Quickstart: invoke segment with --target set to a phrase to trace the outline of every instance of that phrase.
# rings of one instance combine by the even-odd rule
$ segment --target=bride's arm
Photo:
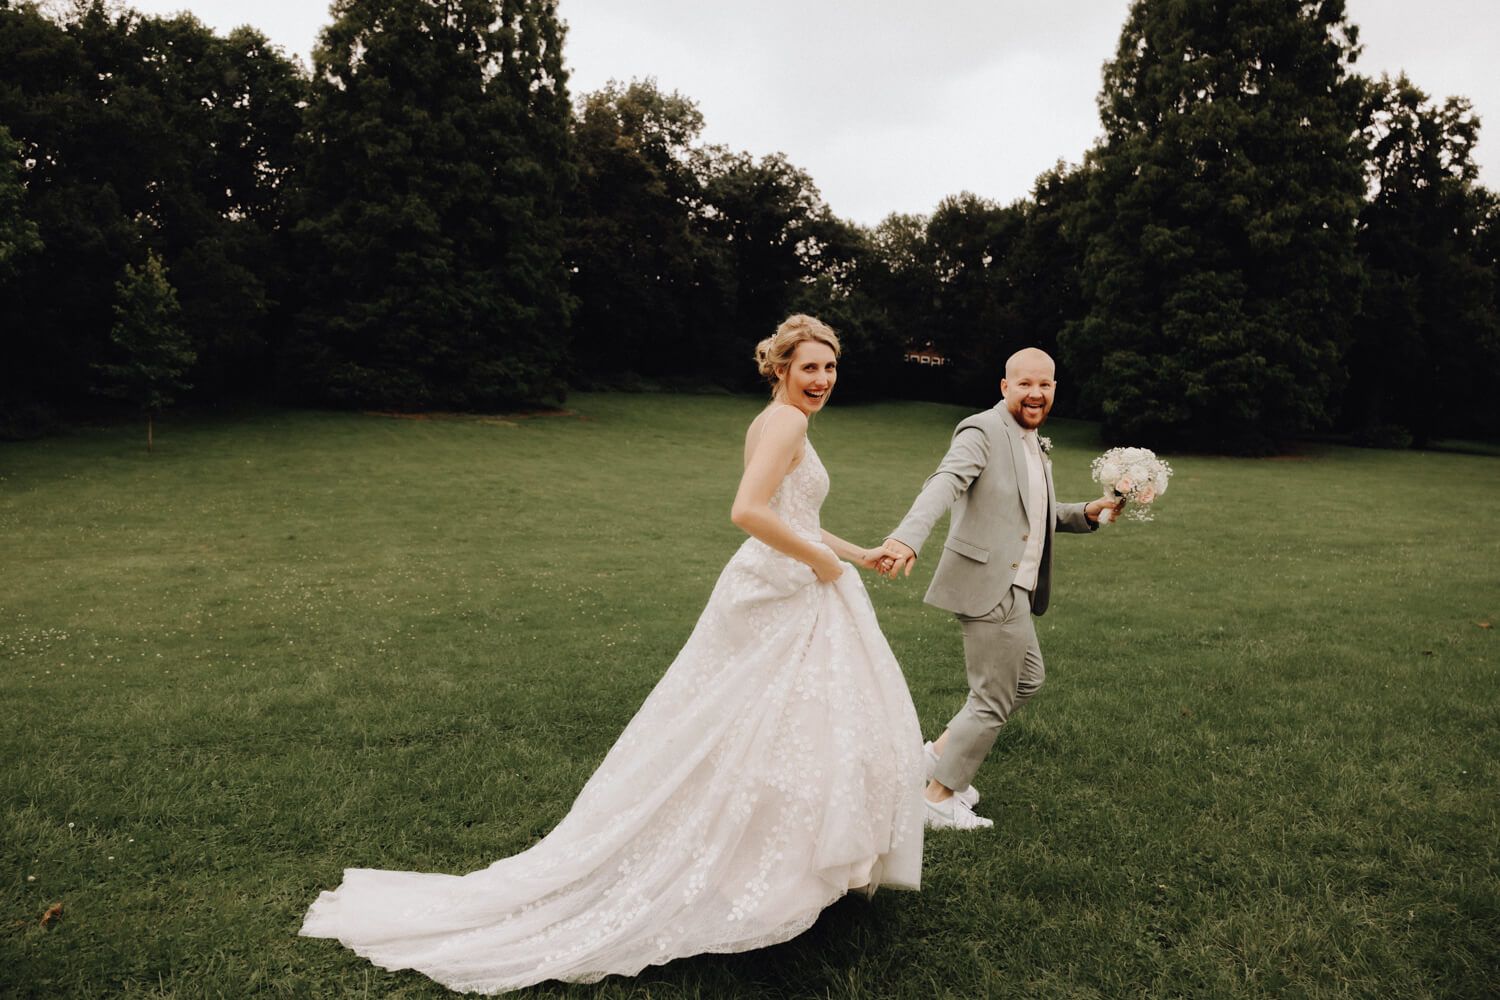
[[[807,420],[803,413],[790,406],[779,408],[765,419],[760,440],[747,465],[734,500],[731,515],[733,523],[767,545],[808,565],[821,582],[832,582],[843,572],[838,559],[828,547],[811,542],[794,532],[769,506],[771,498],[789,470],[805,439]]]
[[[869,550],[859,547],[848,541],[825,530],[821,531],[823,542],[838,556],[863,568],[873,570],[877,568],[878,562],[883,553],[882,549]]]

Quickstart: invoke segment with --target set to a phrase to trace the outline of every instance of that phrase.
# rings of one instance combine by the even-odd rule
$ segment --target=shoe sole
[[[992,829],[994,825],[993,821],[983,817],[974,817],[981,822],[974,825],[962,825],[928,807],[925,818],[925,828],[935,830],[944,830],[949,829],[967,831]]]

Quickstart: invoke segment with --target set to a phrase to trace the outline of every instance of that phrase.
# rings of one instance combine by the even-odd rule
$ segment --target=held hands
[[[853,549],[845,552],[845,558],[861,568],[874,571],[880,575],[887,575],[894,579],[899,571],[909,575],[916,558],[915,552],[903,544],[894,540],[887,540],[882,547],[874,549]],[[808,563],[818,576],[819,581],[828,582],[837,578],[837,574],[827,578],[818,564]]]
[[[895,579],[899,572],[909,577],[916,560],[916,552],[905,544],[894,539],[887,539],[882,549],[877,551],[878,559],[876,567],[878,573]]]

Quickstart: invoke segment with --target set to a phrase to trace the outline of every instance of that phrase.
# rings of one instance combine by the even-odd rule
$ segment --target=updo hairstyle
[[[763,340],[756,346],[755,357],[761,375],[767,378],[774,395],[781,381],[776,369],[788,367],[799,345],[808,341],[823,343],[829,347],[837,358],[840,352],[840,344],[833,330],[820,320],[806,314],[796,314],[789,317],[779,325],[774,335]]]

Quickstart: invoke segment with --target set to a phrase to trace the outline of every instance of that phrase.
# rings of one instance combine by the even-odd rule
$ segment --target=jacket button
[[[1018,563],[1012,563],[1010,568],[1014,569],[1018,568]]]
[[[1020,537],[1022,541],[1026,541],[1030,539],[1028,534],[1024,534]]]

